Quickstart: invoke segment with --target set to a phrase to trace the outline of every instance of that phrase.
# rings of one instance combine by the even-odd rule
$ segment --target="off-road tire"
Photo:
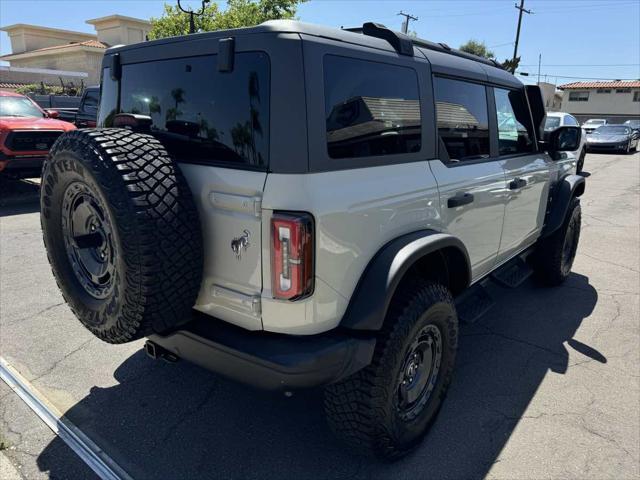
[[[329,424],[334,433],[358,452],[385,460],[395,460],[406,454],[419,444],[433,422],[443,401],[452,378],[458,339],[458,319],[451,293],[443,285],[421,281],[413,281],[409,285],[401,286],[390,307],[383,328],[379,333],[372,364],[341,382],[325,387],[325,409]],[[398,393],[397,386],[403,375],[404,358],[416,336],[428,325],[436,325],[442,334],[442,358],[434,389],[419,412],[412,419],[402,418],[398,408]]]
[[[44,243],[54,276],[65,300],[83,325],[99,338],[110,343],[125,343],[151,334],[165,332],[189,320],[201,283],[203,259],[202,239],[196,206],[188,186],[180,170],[160,143],[151,136],[116,128],[76,130],[62,135],[52,147],[43,168],[41,194],[41,221]],[[81,246],[79,238],[68,233],[75,221],[66,212],[82,209],[85,215],[104,229],[96,242],[109,246],[104,248],[110,267],[109,273],[99,279],[106,284],[97,287],[80,274],[85,245]]]
[[[579,242],[581,223],[581,208],[579,199],[573,197],[568,210],[564,222],[560,228],[548,237],[542,239],[536,249],[534,257],[534,267],[539,278],[546,284],[550,286],[557,286],[564,282],[570,274]],[[570,233],[573,227],[574,234]]]
[[[578,159],[576,169],[576,173],[579,174],[583,171],[586,154],[586,147],[582,149]]]

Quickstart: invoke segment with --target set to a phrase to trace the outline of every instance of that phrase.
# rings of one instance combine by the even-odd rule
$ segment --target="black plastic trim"
[[[421,258],[431,253],[450,247],[456,248],[464,255],[467,267],[464,284],[468,286],[471,281],[471,273],[469,257],[464,244],[457,238],[451,235],[430,230],[423,230],[404,235],[386,244],[369,263],[358,284],[341,322],[341,326],[349,329],[373,331],[379,330],[382,326],[390,303],[398,286],[406,273]]]
[[[335,330],[320,335],[300,336],[248,331],[209,316],[198,314],[194,320],[169,335],[150,335],[149,340],[177,357],[182,358],[231,379],[266,390],[289,390],[321,386],[341,380],[370,364],[376,343],[373,336],[354,335],[347,332]]]
[[[550,206],[544,228],[540,237],[546,237],[550,235],[560,228],[564,221],[571,202],[572,198],[581,196],[584,192],[586,183],[584,177],[579,175],[568,175],[556,184],[553,190],[553,193],[550,199]]]

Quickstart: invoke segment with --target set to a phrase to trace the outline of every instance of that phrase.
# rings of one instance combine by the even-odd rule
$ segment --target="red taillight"
[[[312,293],[314,284],[313,259],[313,221],[311,216],[307,214],[281,213],[275,213],[271,221],[271,232],[272,244],[271,257],[272,289],[274,298],[290,300],[306,296]]]

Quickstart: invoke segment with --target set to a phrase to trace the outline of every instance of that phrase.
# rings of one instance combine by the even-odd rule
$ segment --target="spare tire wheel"
[[[203,258],[202,239],[197,211],[191,192],[180,170],[161,144],[154,137],[120,129],[89,129],[66,132],[54,144],[43,167],[41,195],[41,220],[44,242],[55,279],[67,303],[84,326],[101,339],[110,343],[124,343],[155,333],[163,333],[189,320],[201,283]]]

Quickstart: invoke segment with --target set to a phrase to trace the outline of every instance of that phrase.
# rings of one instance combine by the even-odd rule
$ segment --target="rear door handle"
[[[472,203],[474,200],[473,194],[467,193],[462,193],[464,194],[459,194],[455,196],[448,199],[447,204],[448,208],[453,208],[461,206]]]
[[[527,185],[527,181],[524,179],[518,178],[514,178],[509,184],[509,188],[512,190],[516,190],[522,188]]]

